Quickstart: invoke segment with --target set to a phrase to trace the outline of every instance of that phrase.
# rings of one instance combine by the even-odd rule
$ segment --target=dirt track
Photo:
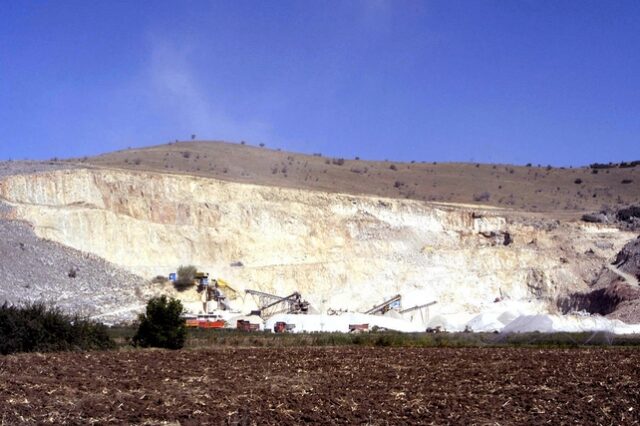
[[[0,423],[113,424],[298,424],[576,424],[640,424],[640,351],[614,349],[566,350],[513,349],[395,349],[345,348],[243,349],[192,350],[172,352],[156,350],[93,353],[25,354],[0,358]]]

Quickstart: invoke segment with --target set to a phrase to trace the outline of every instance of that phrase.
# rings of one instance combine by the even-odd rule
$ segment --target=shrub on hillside
[[[486,191],[481,193],[473,195],[473,200],[476,202],[485,202],[490,200],[490,193]]]
[[[80,350],[98,350],[111,349],[115,347],[115,342],[107,335],[107,326],[76,316],[72,316],[65,314],[58,308],[41,303],[35,303],[22,306],[10,306],[6,303],[0,306],[0,354],[7,354],[19,352],[38,352]]]
[[[139,325],[137,331],[132,340],[133,345],[144,347],[156,347],[170,349],[179,349],[183,347],[186,339],[186,327],[184,319],[181,316],[183,312],[183,307],[180,301],[174,298],[169,299],[164,295],[159,297],[155,297],[149,300],[145,313],[139,316]]]
[[[618,220],[630,222],[636,218],[640,218],[640,206],[629,206],[631,207],[621,209],[617,212],[617,216]]]
[[[182,291],[194,285],[195,274],[197,273],[197,268],[192,265],[182,265],[178,268],[177,275],[177,279],[174,284],[175,288],[180,291]]]
[[[606,164],[600,163],[593,163],[588,166],[592,169],[603,169],[612,168],[616,167],[616,164],[614,164],[610,162],[611,163]]]
[[[156,275],[151,281],[151,283],[156,284],[163,284],[170,280],[165,276],[161,275]]]

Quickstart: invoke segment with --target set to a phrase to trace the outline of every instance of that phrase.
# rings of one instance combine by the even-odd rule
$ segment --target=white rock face
[[[404,308],[437,300],[429,315],[477,314],[491,308],[496,298],[540,304],[551,311],[555,297],[568,291],[584,289],[595,271],[634,235],[593,226],[521,218],[496,210],[438,205],[416,201],[327,193],[240,184],[182,175],[79,169],[9,177],[0,180],[0,197],[15,206],[18,217],[32,223],[37,235],[99,256],[144,277],[169,274],[182,264],[191,264],[224,279],[240,291],[251,288],[284,295],[297,290],[322,313],[329,308],[355,310],[368,308],[389,296],[402,293]],[[508,245],[501,244],[506,231],[513,241]],[[245,298],[244,309],[253,304],[250,298]],[[237,261],[244,266],[230,266]]]

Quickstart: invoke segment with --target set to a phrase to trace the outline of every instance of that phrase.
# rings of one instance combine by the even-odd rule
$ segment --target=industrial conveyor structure
[[[375,315],[383,315],[392,310],[394,310],[398,313],[405,319],[412,322],[419,320],[422,324],[427,324],[429,320],[429,307],[438,303],[435,301],[402,309],[401,304],[402,296],[398,294],[391,298],[379,304],[364,312],[364,314]]]
[[[248,289],[244,292],[251,295],[258,306],[258,310],[251,313],[256,314],[263,318],[267,318],[279,313],[302,314],[308,313],[309,307],[309,303],[303,300],[300,293],[296,292],[284,297],[256,290]]]
[[[416,310],[420,309],[427,308],[437,303],[436,301],[433,301],[422,305],[418,305],[410,308],[400,310],[401,315],[402,314],[409,313]]]
[[[399,294],[379,304],[364,312],[364,314],[374,315],[377,314],[384,314],[390,310],[400,306],[401,298]]]
[[[429,313],[429,307],[436,304],[438,301],[433,301],[425,304],[418,305],[408,308],[400,310],[400,314],[408,320],[413,322],[419,319],[423,325],[428,324],[430,318]]]

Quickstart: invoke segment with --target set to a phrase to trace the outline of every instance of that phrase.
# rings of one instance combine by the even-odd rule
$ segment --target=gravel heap
[[[21,221],[11,220],[11,206],[0,200],[0,303],[7,302],[11,304],[38,301],[43,301],[54,304],[67,312],[96,317],[107,323],[114,323],[132,320],[142,310],[147,299],[156,293],[150,283],[143,278],[130,273],[100,258],[36,236],[29,224]],[[72,167],[64,164],[45,162],[12,161],[0,163],[0,177],[25,173],[41,172]]]
[[[27,224],[14,221],[0,220],[0,254],[0,302],[17,303],[31,301],[43,301],[50,302],[69,312],[92,316],[101,315],[100,319],[110,323],[133,319],[150,294],[151,286],[145,280],[99,258],[37,237]],[[119,312],[129,307],[133,310]]]

